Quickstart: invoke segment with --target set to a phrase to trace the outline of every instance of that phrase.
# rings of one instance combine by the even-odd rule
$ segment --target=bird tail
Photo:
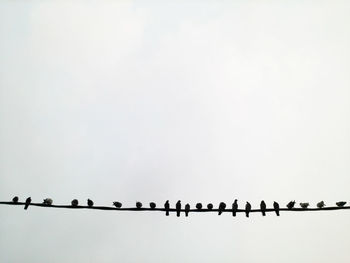
[[[236,211],[233,211],[232,214],[235,218],[236,215]]]
[[[222,213],[221,209],[218,213],[218,215],[221,215]]]
[[[26,204],[24,208],[26,211],[28,209],[29,205],[30,204]]]
[[[266,215],[265,211],[262,211],[262,215],[265,216],[266,216]]]
[[[188,217],[188,213],[190,212],[186,211],[185,214],[186,217]]]
[[[166,210],[166,216],[169,216],[169,210]]]
[[[279,216],[280,216],[280,215],[279,211],[276,211],[276,215]]]
[[[177,217],[180,217],[180,211],[177,211]]]
[[[249,212],[246,212],[246,217],[249,217]]]

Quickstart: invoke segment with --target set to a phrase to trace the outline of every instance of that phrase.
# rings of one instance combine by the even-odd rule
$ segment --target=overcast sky
[[[263,198],[270,207],[275,199],[283,206],[289,201],[308,202],[313,206],[322,199],[329,206],[340,200],[350,201],[349,189],[350,181],[350,3],[345,1],[194,1],[92,1],[0,1],[0,200],[5,201],[17,194],[22,201],[30,195],[35,203],[49,196],[58,204],[66,204],[76,197],[83,203],[90,197],[98,205],[110,205],[117,199],[127,206],[134,206],[135,201],[164,203],[168,198],[173,205],[180,198],[183,204],[227,202],[229,207],[236,197],[242,207],[248,200],[255,208]],[[144,213],[54,209],[31,207],[25,212],[22,207],[0,206],[0,262],[56,263],[117,262],[294,262],[349,263],[350,211],[295,213],[284,212],[281,216],[253,214],[248,220],[242,213],[235,219],[229,214],[192,214],[187,218],[165,217],[163,213]]]

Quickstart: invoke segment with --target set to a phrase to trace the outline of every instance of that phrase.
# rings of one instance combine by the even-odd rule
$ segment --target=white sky
[[[30,195],[35,203],[49,196],[58,204],[64,204],[77,197],[82,203],[89,197],[99,205],[110,205],[115,199],[133,207],[136,200],[146,203],[154,201],[161,206],[168,198],[174,203],[179,199],[190,204],[225,201],[229,205],[238,197],[241,207],[248,199],[255,208],[263,198],[270,207],[275,199],[283,206],[292,199],[310,202],[313,207],[317,201],[324,200],[328,206],[339,200],[349,201],[350,143],[350,3],[346,1],[205,1],[178,2],[162,1],[0,1],[0,200],[8,200],[17,194],[23,200]],[[248,221],[241,213],[235,220],[231,215],[194,214],[187,218],[166,217],[161,213],[126,213],[33,208],[26,211],[19,207],[0,206],[0,262],[199,262],[293,262],[349,263],[350,212],[281,213],[281,217],[253,214]]]

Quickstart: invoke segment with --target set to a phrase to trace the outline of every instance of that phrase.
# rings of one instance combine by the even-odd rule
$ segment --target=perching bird
[[[237,201],[239,200],[235,199],[233,204],[232,205],[232,214],[235,218],[237,210],[238,209],[238,205]]]
[[[155,209],[156,207],[156,203],[152,202],[150,202],[150,207],[151,209]]]
[[[164,205],[164,207],[166,211],[166,216],[169,216],[169,210],[170,208],[169,201],[168,199]]]
[[[201,203],[197,203],[196,205],[196,209],[201,210],[202,208],[202,204]]]
[[[278,203],[274,201],[273,206],[277,216],[280,216],[279,211],[280,208]]]
[[[140,209],[141,207],[142,209],[142,203],[138,201],[137,203],[136,201],[136,208]]]
[[[293,207],[294,209],[295,202],[296,204],[295,199],[294,201],[290,201],[287,205],[287,207],[290,211]]]
[[[322,209],[325,205],[324,201],[321,201],[317,203],[317,207],[321,209],[321,207]]]
[[[190,207],[189,203],[188,205],[187,203],[185,206],[185,216],[187,217],[189,213]]]
[[[224,210],[225,210],[226,206],[226,205],[224,202],[220,202],[219,206],[219,210],[218,215],[221,215]]]
[[[261,211],[263,216],[266,216],[266,204],[263,199],[260,204]]]
[[[12,202],[14,203],[18,203],[19,199],[18,196],[14,196],[16,197],[13,197]]]
[[[113,204],[116,208],[121,208],[122,207],[122,203],[118,202],[119,201],[114,201]]]
[[[79,202],[78,201],[77,199],[73,199],[71,202],[71,204],[73,207],[77,207]]]
[[[53,200],[51,198],[47,198],[43,200],[43,204],[46,205],[50,206],[51,204],[52,206]]]
[[[249,213],[251,210],[251,204],[248,202],[246,202],[245,210],[246,216],[247,217],[249,217]]]
[[[27,210],[31,202],[31,197],[28,197],[25,202],[25,206],[24,209]]]
[[[176,214],[178,218],[180,216],[181,208],[181,201],[179,200],[176,204]]]
[[[338,207],[342,207],[346,205],[344,204],[348,203],[344,201],[338,201],[340,202],[336,202],[336,204]]]
[[[78,203],[78,199],[73,199],[71,203],[73,207],[74,205],[74,207],[78,206],[79,202]]]
[[[87,203],[88,207],[93,207],[94,203],[92,200],[88,199],[87,198]]]
[[[208,210],[212,210],[213,208],[213,204],[210,203],[208,204],[207,205]]]
[[[309,203],[300,203],[300,205],[303,209],[307,209],[309,205]]]

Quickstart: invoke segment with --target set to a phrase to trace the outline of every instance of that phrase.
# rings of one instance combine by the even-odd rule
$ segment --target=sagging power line
[[[176,202],[175,207],[171,208],[169,200],[164,203],[163,207],[157,207],[156,202],[150,202],[146,208],[141,202],[137,201],[134,207],[123,207],[121,202],[117,201],[112,202],[113,206],[96,206],[91,199],[87,199],[86,205],[79,205],[79,201],[77,199],[73,199],[69,205],[57,205],[53,204],[53,200],[50,198],[46,198],[40,203],[33,203],[31,197],[28,197],[24,202],[20,202],[18,197],[16,196],[10,201],[2,201],[0,204],[7,205],[11,205],[24,206],[25,211],[31,206],[51,208],[83,209],[107,210],[120,211],[156,211],[165,212],[166,216],[169,216],[170,212],[174,212],[179,217],[182,213],[187,217],[189,213],[198,212],[209,212],[218,213],[219,216],[223,213],[232,213],[233,218],[239,213],[245,213],[246,217],[249,217],[250,213],[262,213],[262,216],[266,216],[266,213],[272,212],[279,216],[281,211],[326,211],[333,210],[350,209],[350,206],[345,206],[347,202],[341,201],[335,203],[336,206],[326,207],[324,200],[317,203],[315,208],[310,208],[309,203],[305,202],[299,203],[300,207],[295,207],[296,201],[290,201],[286,206],[286,208],[282,207],[275,201],[273,204],[272,208],[268,208],[264,200],[261,201],[259,209],[253,209],[250,203],[246,202],[245,206],[241,208],[239,206],[236,198],[229,209],[225,202],[220,202],[217,209],[212,203],[208,203],[205,209],[202,203],[196,203],[193,209],[188,202],[183,208],[180,200]]]

